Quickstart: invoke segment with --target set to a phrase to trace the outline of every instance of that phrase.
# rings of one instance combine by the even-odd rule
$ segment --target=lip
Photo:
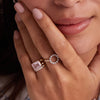
[[[89,17],[91,18],[70,18],[58,20],[56,23],[56,25],[61,32],[66,35],[73,35],[77,34],[86,29],[89,25],[91,21],[91,19],[94,17]]]

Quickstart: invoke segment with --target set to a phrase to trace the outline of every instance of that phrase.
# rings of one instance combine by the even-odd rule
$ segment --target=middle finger
[[[28,54],[28,55],[32,62],[34,62],[40,59],[41,57],[39,53],[33,44],[31,39],[26,28],[24,24],[21,20],[18,14],[16,14],[15,19],[19,30],[22,38],[23,43]],[[47,66],[43,67],[42,69],[35,73],[36,74],[38,79],[42,82],[47,79],[49,78],[47,77],[51,77],[49,75],[49,71]],[[43,78],[40,77],[41,75],[42,77]]]

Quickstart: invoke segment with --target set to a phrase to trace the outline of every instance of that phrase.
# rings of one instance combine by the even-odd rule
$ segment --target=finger
[[[23,43],[19,34],[19,32],[15,31],[14,34],[14,42],[17,54],[18,58],[22,68],[26,81],[30,81],[32,77],[33,82],[34,81],[38,80],[37,79],[35,73],[32,69],[33,68],[29,66],[31,66],[31,64],[30,60],[25,50]]]
[[[32,62],[36,61],[36,60],[41,58],[41,56],[34,45],[30,36],[29,35],[29,34],[26,28],[19,15],[18,16],[18,12],[15,16],[15,19],[19,30],[24,44],[25,48],[26,49],[28,54],[30,57],[32,61]]]
[[[100,83],[100,46],[99,44],[97,54],[95,56],[89,67],[90,70],[98,79]]]
[[[29,55],[29,56],[33,63],[40,59],[41,59],[41,57],[39,53],[32,42],[32,41],[25,26],[23,22],[21,20],[18,14],[17,13],[15,17],[16,21],[16,22],[21,34],[25,48],[26,50]],[[41,79],[40,77],[42,74],[42,80],[46,79],[44,78],[48,76],[48,70],[46,66],[45,67],[36,73],[37,74],[37,78],[40,79]],[[19,21],[19,19],[20,19],[20,20]]]
[[[33,15],[38,24],[44,32],[44,33],[48,39],[51,45],[54,50],[59,56],[65,66],[71,71],[75,72],[79,71],[84,68],[88,69],[87,68],[86,65],[84,63],[81,59],[77,54],[68,41],[64,36],[57,28],[51,20],[42,10],[35,8],[33,11]]]
[[[42,52],[41,55],[41,56],[45,56],[46,58],[52,53],[52,49],[51,49],[50,45],[47,44],[49,44],[47,39],[46,38],[43,34],[43,33],[36,23],[32,16],[32,15],[25,6],[24,4],[23,6],[24,6],[23,10],[24,8],[24,12],[22,14],[20,10],[19,12],[18,6],[20,9],[19,5],[20,6],[22,7],[22,4],[23,3],[16,3],[15,6],[16,11],[18,12],[20,16],[23,21],[29,32],[30,36],[34,42],[34,45],[36,45],[37,49]]]
[[[54,52],[51,47],[47,39],[40,28],[39,27],[34,20],[31,13],[30,13],[26,7],[22,8],[25,9],[23,13],[20,12],[17,8],[17,6],[20,6],[18,5],[23,6],[19,3],[18,2],[15,6],[16,11],[17,11],[24,23],[27,28],[28,32],[29,30],[30,37],[31,37],[34,44],[38,50],[42,57],[48,59]],[[51,65],[50,63],[47,63],[48,68],[52,71],[50,72],[58,73],[59,71],[58,70],[64,69],[64,67],[63,69],[60,63],[59,65],[59,63],[55,65]],[[55,67],[58,66],[60,67]]]

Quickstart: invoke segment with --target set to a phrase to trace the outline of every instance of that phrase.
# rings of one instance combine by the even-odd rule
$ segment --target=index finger
[[[35,19],[39,25],[42,30],[43,30],[51,45],[54,50],[59,56],[63,63],[65,67],[68,67],[66,68],[72,71],[76,71],[76,69],[79,69],[80,71],[80,68],[86,68],[88,69],[83,61],[78,55],[71,45],[68,41],[64,36],[58,29],[51,20],[42,10],[36,8],[34,9],[33,10],[33,15]]]

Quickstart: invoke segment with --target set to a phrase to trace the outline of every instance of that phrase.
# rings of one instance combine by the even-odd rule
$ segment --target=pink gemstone
[[[37,71],[41,68],[41,64],[40,61],[37,61],[33,63],[32,66],[35,71]]]

